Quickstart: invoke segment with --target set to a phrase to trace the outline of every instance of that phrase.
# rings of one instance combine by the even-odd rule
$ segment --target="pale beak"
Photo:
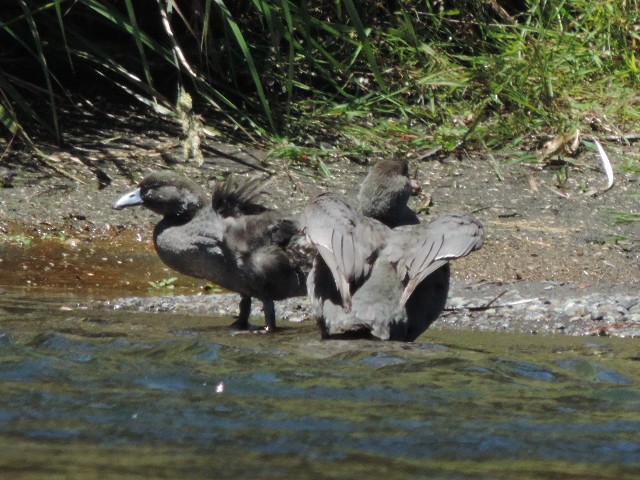
[[[113,208],[118,210],[123,208],[135,206],[143,204],[143,200],[141,197],[141,192],[140,188],[138,188],[131,192],[124,195],[115,202]]]

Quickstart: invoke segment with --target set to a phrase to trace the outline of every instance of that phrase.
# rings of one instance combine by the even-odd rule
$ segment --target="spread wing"
[[[345,310],[350,311],[352,288],[357,288],[369,275],[378,253],[379,248],[389,229],[375,220],[364,217],[334,193],[323,193],[314,199],[305,209],[302,216],[302,227],[309,241],[313,244],[331,272],[342,299]]]
[[[406,284],[400,301],[403,306],[418,285],[429,275],[450,260],[463,257],[480,248],[484,241],[484,233],[482,225],[479,221],[470,215],[458,213],[452,213],[440,217],[431,223],[426,225],[405,226],[394,229],[394,236],[383,252],[396,267],[396,271]]]

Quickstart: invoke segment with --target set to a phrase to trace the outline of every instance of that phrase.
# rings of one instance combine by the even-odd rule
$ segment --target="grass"
[[[609,217],[613,223],[620,224],[627,224],[640,223],[640,212],[630,212],[618,210],[609,210],[608,213]],[[640,205],[640,192],[634,191],[628,194],[636,201],[637,205]]]
[[[636,223],[640,222],[640,213],[629,212],[625,212],[621,211],[611,210],[609,213],[614,223],[619,224],[627,224]]]
[[[214,131],[221,118],[233,126],[231,133],[253,143],[273,144],[272,154],[297,167],[305,163],[328,176],[332,156],[358,157],[437,148],[447,153],[460,148],[531,149],[541,137],[575,131],[597,135],[638,132],[640,126],[640,74],[637,56],[640,51],[640,8],[636,2],[531,0],[518,5],[511,2],[452,1],[445,10],[423,1],[396,2],[394,11],[385,2],[257,0],[234,2],[204,0],[199,11],[190,2],[78,0],[57,0],[41,3],[18,0],[0,14],[0,39],[5,47],[0,64],[0,124],[9,145],[13,137],[36,149],[32,137],[45,131],[59,143],[63,133],[59,118],[60,104],[75,96],[123,95],[155,114],[176,122],[181,114],[178,92],[187,92],[204,127]],[[47,164],[46,155],[35,156]]]

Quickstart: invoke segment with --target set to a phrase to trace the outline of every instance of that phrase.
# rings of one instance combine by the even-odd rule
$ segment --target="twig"
[[[495,208],[491,206],[482,206],[484,207],[480,207],[468,213],[475,214],[482,211],[492,209],[490,208]]]
[[[505,294],[507,293],[507,290],[504,290],[486,304],[484,306],[476,307],[463,307],[457,308],[458,307],[453,308],[451,307],[444,309],[448,311],[465,310],[473,311],[480,310],[485,310],[489,308],[493,303]]]
[[[569,195],[565,194],[554,189],[548,186],[543,184],[542,186],[552,192],[566,199],[570,198],[569,197]]]
[[[57,166],[50,156],[45,153],[39,148],[35,144],[27,134],[22,130],[20,131],[21,139],[31,147],[38,157],[39,161],[43,163],[46,166],[52,169],[58,173],[80,184],[84,184],[84,182],[79,178],[61,167]]]
[[[442,146],[437,146],[419,155],[417,159],[419,162],[427,160],[432,157],[436,156],[441,153],[440,152],[444,151]]]
[[[633,134],[606,135],[600,136],[598,138],[603,141],[625,142],[629,144],[640,140],[640,133],[635,133]]]
[[[508,290],[504,290],[496,296],[486,304],[484,306],[478,307],[467,307],[468,310],[472,311],[481,310],[485,310],[491,307],[491,305],[508,292],[506,291]]]
[[[275,173],[266,168],[259,165],[254,164],[217,149],[207,144],[204,148],[208,153],[211,152],[221,157],[231,160],[244,166],[249,167],[253,169],[261,171],[270,175]],[[208,158],[205,158],[205,162],[207,162]]]
[[[524,299],[506,303],[502,303],[494,305],[493,304],[496,300],[506,293],[507,291],[505,290],[496,297],[484,305],[476,307],[449,307],[444,310],[451,311],[458,311],[462,310],[473,311],[485,311],[491,308],[497,308],[508,307],[523,304],[534,302],[540,299],[537,297],[528,299]]]
[[[504,307],[517,305],[522,304],[530,303],[536,301],[540,300],[539,299],[538,297],[534,297],[536,298],[524,299],[515,301],[507,303],[495,305],[494,308]]]

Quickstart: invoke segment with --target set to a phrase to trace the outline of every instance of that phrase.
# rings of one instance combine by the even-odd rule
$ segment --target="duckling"
[[[274,301],[306,294],[306,277],[311,265],[312,256],[304,250],[305,241],[295,220],[286,218],[257,202],[257,197],[264,192],[265,185],[259,179],[247,180],[234,189],[231,178],[214,184],[211,199],[200,185],[185,177],[170,171],[157,171],[146,176],[133,191],[124,195],[114,203],[113,208],[120,209],[141,205],[163,217],[153,230],[154,247],[159,257],[169,267],[185,275],[208,280],[223,288],[240,294],[239,315],[233,326],[241,330],[250,329],[249,318],[253,297],[262,302],[267,332],[276,329]]]
[[[339,196],[332,193],[325,193],[318,196],[305,208],[301,223],[308,240],[318,252],[307,280],[307,288],[314,315],[324,338],[370,338],[383,340],[414,341],[435,321],[444,309],[448,295],[450,274],[449,261],[467,255],[482,246],[484,237],[482,224],[472,216],[460,213],[447,214],[428,224],[419,224],[416,214],[408,208],[407,203],[412,188],[402,161],[386,161],[382,166],[371,170],[360,191],[362,210],[377,217],[373,218],[358,212]]]

